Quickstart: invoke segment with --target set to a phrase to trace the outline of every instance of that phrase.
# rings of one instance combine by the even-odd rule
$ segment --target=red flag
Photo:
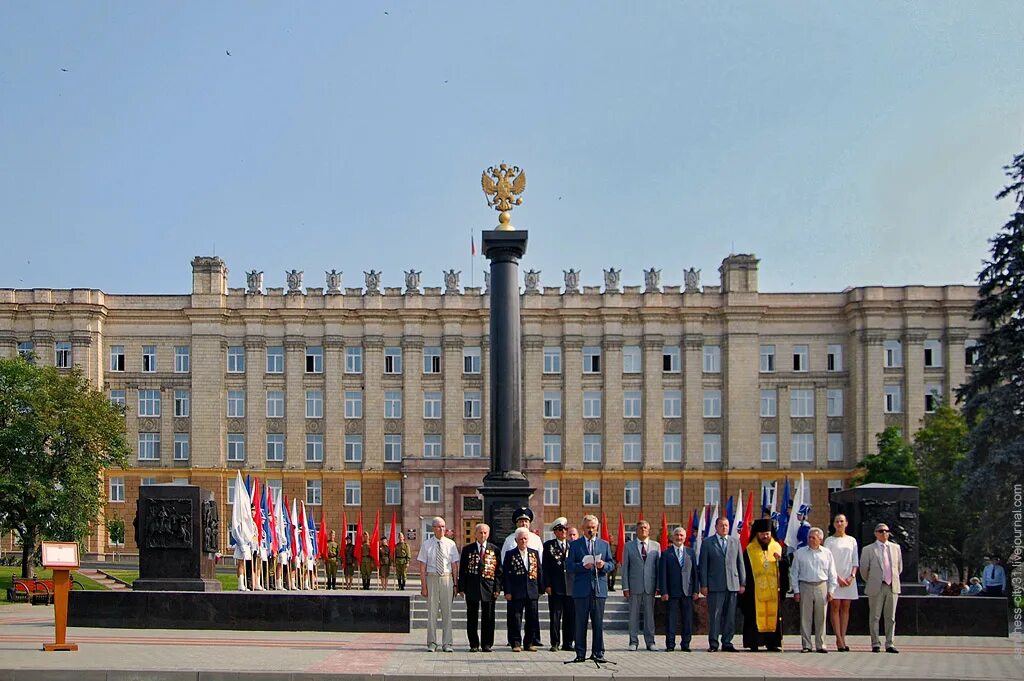
[[[748,495],[747,505],[744,510],[743,525],[740,531],[740,541],[741,547],[745,548],[750,541],[751,531],[751,526],[753,519],[753,492],[751,491]]]
[[[358,567],[361,562],[362,556],[363,519],[361,509],[359,515],[357,524],[356,535],[354,542],[355,548],[355,556],[356,566]]]
[[[370,555],[378,569],[380,565],[379,552],[380,531],[379,529],[380,513],[379,509],[376,513],[374,529],[370,541]]]
[[[476,255],[475,240],[475,239],[471,232],[471,255],[474,256]]]
[[[663,510],[662,519],[662,528],[661,533],[660,546],[662,551],[667,551],[669,546],[668,527],[666,515]]]
[[[602,510],[602,519],[600,533],[600,538],[606,541],[610,544],[611,540],[608,530],[606,517],[604,512]]]
[[[643,512],[642,509],[639,512],[639,516],[638,521],[642,521],[644,518]]]
[[[615,557],[616,564],[620,565],[622,561],[624,553],[625,535],[625,527],[623,518],[620,511],[617,538],[617,543]]]
[[[322,509],[321,516],[321,520],[317,535],[317,551],[319,556],[326,560],[327,552],[328,537],[327,526],[325,517],[325,513]]]
[[[265,493],[267,500],[267,505],[269,525],[271,535],[270,540],[270,548],[275,558],[280,550],[280,545],[278,535],[278,530],[276,524],[276,515],[274,503],[274,496],[270,487],[265,487]]]
[[[341,541],[339,547],[339,555],[343,569],[346,561],[346,553],[348,540],[347,537],[347,512],[343,510]]]
[[[391,527],[389,533],[388,545],[389,551],[389,559],[394,560],[397,542],[396,541],[396,526],[397,520],[395,511],[393,511],[391,523]]]
[[[253,486],[251,499],[253,503],[253,519],[256,525],[257,531],[257,541],[260,546],[263,542],[263,533],[262,510],[259,493],[259,481],[257,476],[253,482]]]

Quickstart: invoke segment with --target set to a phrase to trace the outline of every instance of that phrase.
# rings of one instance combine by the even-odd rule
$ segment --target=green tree
[[[858,464],[856,473],[852,481],[853,487],[869,483],[880,483],[918,486],[919,478],[911,447],[903,438],[900,429],[891,425],[876,435],[878,452],[867,456]]]
[[[115,562],[117,559],[119,546],[123,546],[125,539],[125,521],[119,517],[114,517],[107,520],[106,527],[110,543],[114,546],[114,552]]]
[[[97,518],[104,498],[102,476],[105,468],[127,468],[130,449],[127,441],[122,408],[115,406],[100,392],[94,389],[78,368],[64,372],[51,367],[39,367],[20,357],[0,360],[0,530],[16,532],[22,544],[22,577],[34,575],[32,556],[42,538],[64,541],[80,541]]]
[[[986,322],[986,329],[977,343],[978,361],[958,393],[969,429],[967,457],[962,469],[966,479],[963,488],[963,504],[986,509],[984,521],[978,524],[975,539],[984,551],[1005,552],[1012,544],[1010,514],[1013,508],[1014,485],[1024,482],[1024,354],[1024,154],[1019,154],[1004,169],[1011,182],[995,196],[999,200],[1012,196],[1015,203],[1010,219],[990,242],[991,254],[978,276],[979,292],[972,317]]]

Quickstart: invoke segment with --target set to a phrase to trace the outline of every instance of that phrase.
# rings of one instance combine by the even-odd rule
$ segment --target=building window
[[[322,481],[318,480],[306,480],[306,505],[320,505],[322,502]]]
[[[838,344],[831,344],[827,346],[827,362],[826,369],[830,372],[839,372],[843,371],[843,346]]]
[[[236,478],[229,478],[227,481],[227,505],[234,505],[235,497],[235,488]]]
[[[721,445],[721,434],[704,434],[703,439],[703,453],[705,462],[721,462],[722,458]]]
[[[481,416],[481,391],[464,391],[464,418],[469,419],[479,419]]]
[[[760,372],[765,373],[770,373],[775,371],[775,345],[760,345]]]
[[[809,347],[806,345],[793,345],[792,364],[792,370],[795,372],[805,372],[809,371]]]
[[[925,413],[934,413],[941,404],[943,388],[942,384],[926,384],[925,389]]]
[[[761,493],[760,500],[763,504],[764,508],[770,509],[775,497],[775,480],[762,480],[760,485]]]
[[[345,419],[358,419],[362,418],[363,410],[363,396],[362,391],[357,390],[355,391],[345,391]]]
[[[266,416],[269,418],[284,418],[284,391],[268,390],[266,394]]]
[[[480,458],[482,454],[481,435],[477,434],[464,434],[463,455],[466,458]]]
[[[424,393],[423,413],[423,419],[440,419],[442,416],[442,392],[431,391]]]
[[[110,502],[120,503],[125,501],[125,485],[123,477],[111,477],[109,480],[109,491],[108,498]]]
[[[152,432],[139,432],[139,442],[138,459],[141,461],[157,461],[160,457],[160,434]]]
[[[624,485],[624,491],[623,502],[625,506],[639,506],[641,502],[641,489],[639,480],[627,480]]]
[[[601,463],[602,459],[602,435],[598,434],[584,434],[584,452],[583,459],[584,463]]]
[[[623,374],[638,374],[642,372],[641,348],[638,346],[625,346],[623,349]]]
[[[116,389],[110,391],[110,400],[112,404],[117,405],[123,407],[126,405],[126,391],[123,389]]]
[[[110,372],[121,372],[125,371],[125,353],[123,345],[110,346]]]
[[[190,390],[176,389],[174,392],[174,416],[185,418],[190,416]]]
[[[924,366],[927,368],[937,368],[943,366],[942,359],[942,345],[940,340],[926,340],[923,347],[924,351]]]
[[[669,347],[664,347],[662,356],[664,373],[678,373],[681,371],[680,350],[679,346],[673,346]]]
[[[831,462],[841,462],[844,458],[843,433],[828,433],[827,438],[827,459]]]
[[[363,459],[363,439],[362,435],[345,435],[345,463],[360,463]]]
[[[228,418],[245,418],[245,390],[228,390],[227,395],[227,414]]]
[[[284,350],[283,346],[270,346],[266,348],[266,374],[280,374],[284,373]]]
[[[357,480],[345,480],[345,505],[350,506],[361,506],[361,481]]]
[[[561,435],[557,434],[546,434],[543,436],[544,458],[544,462],[555,464],[561,462]]]
[[[399,347],[386,347],[384,350],[384,374],[402,374],[402,349]]]
[[[190,457],[190,437],[189,433],[174,433],[173,455],[174,461],[187,461]]]
[[[190,346],[175,346],[175,358],[174,373],[190,373]]]
[[[677,506],[681,505],[681,484],[679,480],[664,480],[664,506]]]
[[[599,506],[601,494],[600,481],[584,481],[583,490],[583,506]]]
[[[665,390],[663,394],[663,414],[664,418],[681,418],[681,411],[682,395],[680,390]]]
[[[827,417],[842,417],[844,414],[843,393],[843,389],[828,389],[826,395]]]
[[[228,434],[227,439],[227,461],[245,461],[245,442],[243,434]]]
[[[562,352],[560,347],[545,347],[543,350],[543,374],[561,374],[561,364]]]
[[[793,433],[791,440],[791,462],[814,462],[814,435],[809,433]]]
[[[441,347],[425,347],[423,351],[423,374],[439,374],[441,371]]]
[[[402,393],[399,389],[398,391],[384,391],[384,419],[402,419]]]
[[[345,352],[345,374],[362,374],[363,370],[363,361],[362,346],[358,347],[346,347]]]
[[[305,390],[305,408],[306,418],[323,418],[323,394],[321,390]]]
[[[703,355],[702,368],[704,373],[721,373],[721,350],[720,346],[714,345],[705,345],[703,348]]]
[[[157,357],[156,346],[143,346],[142,359],[142,372],[157,372]]]
[[[884,385],[884,413],[902,413],[902,391],[900,385]]]
[[[762,433],[760,436],[760,462],[769,463],[777,462],[777,435],[773,433]]]
[[[544,480],[544,506],[556,506],[560,505],[560,485],[558,480]]]
[[[790,394],[790,412],[792,417],[814,417],[814,390],[808,389],[793,389]]]
[[[401,481],[397,480],[385,480],[385,505],[401,505]]]
[[[561,419],[561,395],[560,391],[545,391],[543,402],[543,414],[545,419]]]
[[[19,356],[27,361],[31,364],[34,364],[34,344],[30,341],[26,341],[17,343],[17,351]]]
[[[642,447],[640,434],[625,434],[623,437],[623,457],[622,459],[624,463],[642,463]]]
[[[969,339],[965,343],[965,349],[964,356],[965,366],[970,367],[976,366],[980,360],[980,348],[977,340]]]
[[[463,372],[466,374],[477,374],[481,373],[481,347],[467,347],[463,349],[463,355],[464,367]]]
[[[624,391],[623,396],[623,414],[624,418],[641,418],[642,414],[642,400],[640,391]]]
[[[402,459],[402,435],[398,434],[390,434],[384,436],[384,463],[400,463]]]
[[[425,434],[423,437],[423,458],[442,458],[442,436],[439,434]]]
[[[227,348],[227,373],[244,373],[246,369],[246,358],[244,346],[232,346]]]
[[[663,434],[663,461],[667,463],[682,463],[682,436],[679,434]]]
[[[720,504],[721,497],[720,490],[720,482],[716,480],[712,481],[705,481],[704,486],[704,506],[710,505],[713,506]]]
[[[596,374],[601,372],[601,348],[592,346],[583,348],[583,374]]]
[[[423,503],[440,503],[441,499],[441,482],[440,478],[432,477],[424,478],[423,489]]]
[[[322,434],[306,434],[306,440],[305,444],[306,454],[306,462],[315,463],[323,462],[323,450],[324,442]]]
[[[884,351],[884,368],[898,368],[902,367],[902,346],[900,341],[896,340],[884,341],[883,347]]]
[[[159,390],[147,389],[138,391],[138,415],[144,417],[159,417],[161,413],[161,396]]]
[[[61,369],[70,369],[72,365],[72,344],[68,341],[59,341],[55,343],[55,367]]]
[[[320,346],[308,346],[305,351],[305,373],[311,373],[318,374],[323,372],[323,348]]]
[[[842,491],[844,488],[844,481],[841,479],[829,479],[827,482],[827,488],[829,497],[836,492]]]
[[[285,438],[284,434],[267,434],[266,439],[266,461],[284,462],[284,454]]]
[[[583,418],[601,418],[601,407],[602,395],[600,391],[585,391],[583,401]]]
[[[706,418],[721,418],[721,390],[715,389],[705,389],[703,392],[703,416]]]
[[[777,417],[777,391],[774,389],[760,389],[760,417]]]
[[[275,503],[281,498],[282,482],[281,480],[267,480],[266,485],[270,490]]]

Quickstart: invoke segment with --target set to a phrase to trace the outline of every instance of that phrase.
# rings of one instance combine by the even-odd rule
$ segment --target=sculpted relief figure
[[[660,281],[661,270],[657,270],[653,267],[649,270],[644,270],[645,282],[645,292],[658,292],[661,290]]]
[[[301,290],[303,282],[303,272],[293,269],[293,270],[286,272],[286,279],[288,287],[288,293],[301,293]]]
[[[577,293],[579,292],[579,279],[580,271],[571,268],[567,271],[564,271],[564,284],[566,293],[572,292]]]
[[[381,273],[372,269],[368,272],[364,271],[366,291],[367,294],[373,294],[380,293],[379,289],[381,282]]]
[[[604,270],[604,276],[605,290],[608,292],[618,292],[620,289],[620,281],[621,269],[615,269],[614,267]]]
[[[444,272],[443,275],[446,289],[445,294],[454,294],[459,292],[459,280],[461,272],[452,269]]]
[[[541,271],[530,269],[525,272],[525,288],[527,293],[535,293],[539,292],[540,278]]]
[[[405,272],[405,284],[407,293],[420,293],[421,271],[410,270]]]
[[[263,286],[263,272],[261,271],[252,270],[252,271],[246,273],[247,293],[252,294],[261,294]]]
[[[484,275],[484,293],[489,293],[490,289],[490,272],[485,270]]]
[[[326,276],[327,292],[329,293],[336,294],[341,292],[342,277],[342,273],[332,269],[331,271],[325,272]]]
[[[700,293],[700,276],[701,270],[693,268],[684,270],[685,293]]]

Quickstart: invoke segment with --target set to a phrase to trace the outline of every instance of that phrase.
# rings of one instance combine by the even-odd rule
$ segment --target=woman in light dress
[[[831,606],[831,620],[836,639],[836,648],[840,653],[849,651],[845,638],[849,621],[850,606],[859,597],[857,587],[856,576],[859,566],[859,553],[857,543],[853,537],[846,534],[848,522],[844,514],[839,514],[832,520],[836,532],[825,540],[824,546],[830,550],[834,556],[838,580],[838,586],[833,595]]]

